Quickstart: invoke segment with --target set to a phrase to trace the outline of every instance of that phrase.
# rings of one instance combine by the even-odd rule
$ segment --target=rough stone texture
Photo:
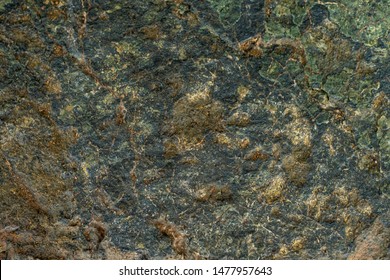
[[[347,259],[356,260],[390,259],[390,226],[389,228],[390,219],[389,212],[382,216],[378,217],[370,227],[362,232],[356,239],[356,247],[353,253],[352,252]]]
[[[133,0],[34,0],[14,1],[0,1],[0,259],[368,259],[389,259],[390,133],[389,78],[389,6],[386,0],[372,2],[360,0],[326,1],[239,0]]]

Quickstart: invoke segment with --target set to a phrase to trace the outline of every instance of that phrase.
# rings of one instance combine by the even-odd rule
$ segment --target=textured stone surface
[[[356,247],[353,253],[349,255],[348,259],[355,260],[390,259],[390,230],[389,225],[390,221],[389,212],[377,218],[374,222],[369,228],[365,230],[357,237],[356,242]]]
[[[370,4],[366,1],[292,1],[212,0],[202,1],[168,0],[103,1],[77,0],[27,0],[23,1],[0,1],[0,255],[4,259],[288,259],[388,259],[388,215],[390,188],[389,35],[388,6],[385,0]]]

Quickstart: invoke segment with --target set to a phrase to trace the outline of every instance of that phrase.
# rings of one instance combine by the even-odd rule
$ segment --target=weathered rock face
[[[360,0],[318,4],[314,1],[147,0],[137,1],[40,0],[8,1],[0,1],[0,255],[4,259],[159,259],[167,258],[208,259],[389,259],[389,210],[390,182],[389,41],[387,37],[390,25],[386,19],[390,9],[385,1],[377,1],[372,5]]]
[[[389,259],[390,237],[390,227],[389,229],[390,217],[389,212],[388,212],[377,218],[371,226],[367,229],[362,232],[356,239],[356,247],[353,253],[349,255],[348,259],[357,260]]]

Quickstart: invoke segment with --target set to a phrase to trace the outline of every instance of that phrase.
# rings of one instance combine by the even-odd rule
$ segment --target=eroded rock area
[[[114,1],[66,0],[0,1],[0,259],[389,259],[390,133],[389,91],[389,7],[384,0],[373,4],[360,0],[332,2],[305,1],[155,0]]]

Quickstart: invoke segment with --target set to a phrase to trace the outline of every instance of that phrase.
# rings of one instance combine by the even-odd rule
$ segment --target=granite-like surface
[[[0,259],[368,259],[389,259],[390,229],[389,197],[390,193],[389,26],[390,8],[386,0],[372,2],[360,0],[327,1],[239,0],[116,0],[36,0],[14,1],[7,0],[0,3]]]

